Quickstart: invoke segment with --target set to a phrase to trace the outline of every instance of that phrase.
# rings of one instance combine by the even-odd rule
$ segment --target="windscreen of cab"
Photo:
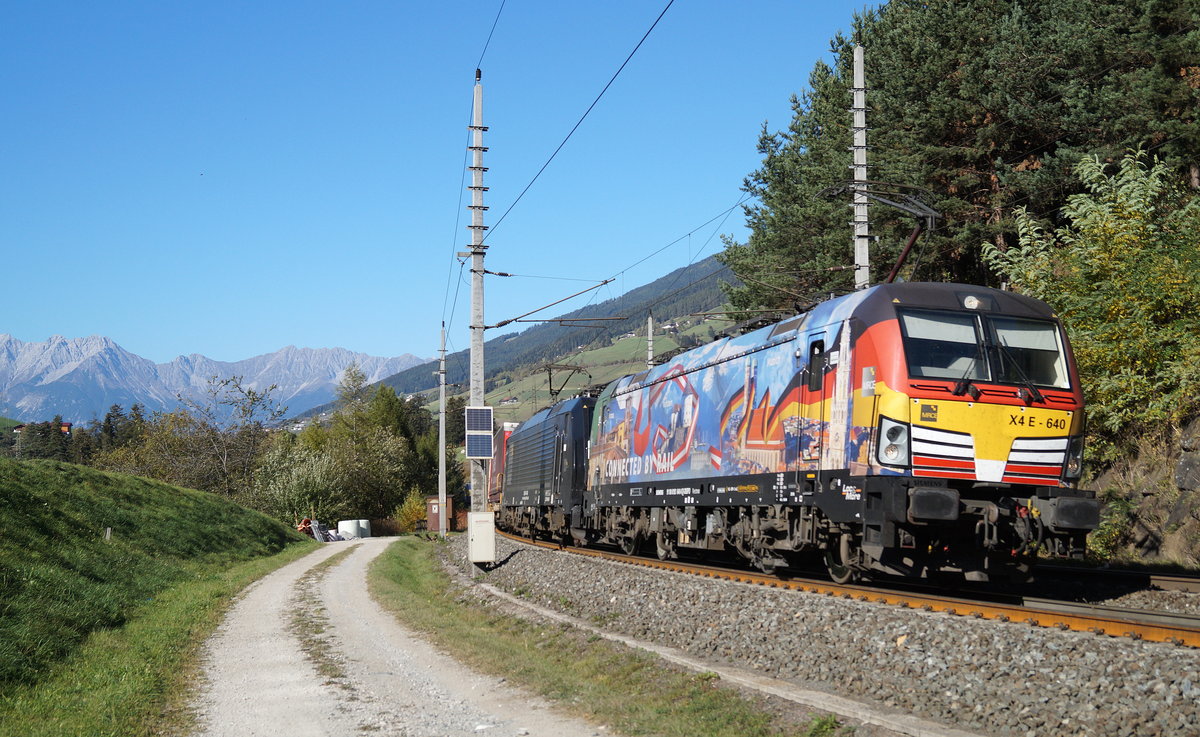
[[[902,310],[898,312],[910,377],[959,381],[963,380],[1070,389],[1070,382],[1060,329],[1054,321],[973,312],[929,310]]]

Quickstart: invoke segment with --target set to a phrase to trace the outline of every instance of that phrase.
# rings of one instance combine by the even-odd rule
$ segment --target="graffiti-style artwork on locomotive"
[[[856,397],[863,393],[849,369],[850,329],[844,318],[854,309],[853,299],[824,304],[806,316],[691,350],[654,369],[618,380],[601,394],[592,443],[592,480],[600,484],[652,484],[700,478],[708,479],[850,467],[863,474],[871,464],[868,449],[872,426],[850,422]],[[821,329],[804,334],[813,350],[797,350],[804,325],[822,325]]]
[[[884,284],[825,302],[793,318],[683,352],[664,364],[614,382],[569,413],[574,423],[557,431],[565,439],[584,432],[587,451],[556,470],[556,478],[575,479],[573,488],[559,491],[573,502],[561,509],[535,509],[531,504],[501,513],[534,531],[557,532],[582,544],[602,540],[632,551],[652,541],[660,557],[673,557],[681,550],[735,550],[766,571],[807,550],[823,551],[832,576],[843,581],[873,572],[900,576],[959,575],[971,580],[1026,575],[1039,550],[1062,556],[1082,555],[1087,532],[1098,525],[1099,507],[1092,493],[1076,488],[1081,472],[1084,401],[1063,329],[1046,304],[1011,293],[959,284]],[[536,432],[533,419],[513,436]]]
[[[799,411],[802,368],[793,358],[790,343],[764,349],[756,345],[759,335],[752,333],[736,339],[717,342],[682,355],[648,373],[625,377],[611,386],[602,397],[593,444],[592,463],[600,483],[648,483],[671,480],[793,470],[815,463],[809,451],[819,445],[826,423],[803,423]]]

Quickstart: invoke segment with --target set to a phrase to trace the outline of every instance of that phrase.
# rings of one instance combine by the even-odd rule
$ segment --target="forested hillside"
[[[720,286],[724,282],[738,283],[729,270],[712,257],[688,266],[678,269],[651,283],[632,290],[620,297],[595,304],[558,316],[562,320],[605,317],[619,317],[623,319],[576,326],[564,326],[557,323],[545,323],[520,332],[514,332],[491,338],[485,343],[486,373],[488,379],[526,364],[543,363],[574,351],[581,346],[607,344],[612,338],[629,332],[644,331],[648,317],[671,318],[714,309],[726,300]],[[380,382],[404,395],[436,387],[437,380],[427,363],[399,373]],[[447,356],[447,383],[467,385],[469,379],[469,351],[461,351]]]
[[[747,177],[749,239],[728,244],[721,258],[743,282],[728,291],[736,308],[783,307],[805,297],[850,290],[852,254],[845,185],[851,161],[850,100],[854,43],[865,47],[871,190],[914,196],[941,214],[938,230],[922,237],[900,276],[909,280],[949,280],[1008,287],[1043,299],[1059,312],[1075,345],[1089,412],[1088,455],[1096,486],[1110,502],[1108,518],[1096,539],[1109,552],[1134,543],[1146,553],[1166,551],[1175,558],[1200,560],[1200,472],[1200,447],[1187,427],[1200,413],[1200,216],[1200,6],[1193,0],[1016,0],[1012,3],[895,0],[857,17],[849,35],[832,38],[834,64],[817,63],[805,88],[793,98],[794,118],[783,131],[762,130],[758,140],[763,165]],[[899,211],[877,202],[871,208],[873,282],[887,275],[915,222]]]
[[[850,95],[853,44],[865,46],[871,180],[906,187],[943,215],[937,232],[923,237],[903,276],[911,280],[951,280],[998,285],[1001,277],[985,267],[981,257],[984,242],[1004,250],[1018,244],[1017,209],[1054,226],[1065,224],[1062,209],[1070,196],[1085,191],[1075,167],[1083,155],[1115,162],[1131,149],[1142,149],[1161,160],[1175,179],[1195,190],[1200,184],[1200,30],[1196,29],[1200,10],[1194,0],[1018,0],[1010,3],[895,0],[857,17],[851,34],[833,37],[834,65],[816,64],[805,88],[793,98],[794,118],[784,131],[762,130],[758,143],[763,165],[748,176],[744,188],[755,198],[745,210],[752,233],[747,242],[731,244],[721,257],[745,283],[730,293],[736,307],[789,305],[797,294],[812,295],[853,286],[850,272],[826,270],[853,262],[846,195],[822,196],[822,192],[847,182],[851,160]],[[872,207],[873,278],[885,277],[915,221],[878,203]]]

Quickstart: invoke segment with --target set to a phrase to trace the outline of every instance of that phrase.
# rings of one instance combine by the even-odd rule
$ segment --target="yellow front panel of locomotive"
[[[1075,434],[1078,430],[1075,412],[1037,407],[1029,407],[969,402],[923,399],[911,399],[910,421],[911,425],[949,432],[970,434],[974,439],[975,458],[993,460],[1007,460],[1015,438],[1060,438]]]

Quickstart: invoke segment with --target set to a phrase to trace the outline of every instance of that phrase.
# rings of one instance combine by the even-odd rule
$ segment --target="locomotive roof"
[[[1019,317],[1056,318],[1052,309],[1043,302],[1023,295],[982,286],[954,283],[928,282],[902,282],[879,285],[818,303],[806,311],[754,332],[762,332],[764,336],[775,337],[804,326],[818,325],[853,317],[870,324],[894,318],[896,307],[916,307],[933,309],[960,310],[969,309],[963,304],[967,297],[974,296],[978,301],[977,307],[969,308],[980,312],[996,312]]]
[[[756,340],[763,343],[782,340],[795,331],[841,323],[845,319],[854,318],[868,325],[895,319],[897,307],[908,307],[964,311],[993,312],[1020,317],[1056,319],[1052,309],[1043,302],[1023,295],[981,286],[953,283],[927,282],[901,282],[876,286],[821,302],[807,311],[773,324],[746,333],[737,338],[726,336],[720,340]],[[664,380],[662,373],[665,369],[656,367],[628,376],[633,381],[624,391],[631,391],[647,381],[651,383]],[[551,415],[569,409],[564,402],[536,414],[521,427],[539,424]],[[597,404],[603,404],[613,395],[622,378],[608,384],[600,394]],[[968,297],[975,297],[973,308],[964,304]],[[703,346],[685,352],[701,350]]]
[[[572,411],[578,404],[585,403],[590,399],[594,402],[594,398],[589,395],[581,395],[557,402],[540,410],[523,422],[514,430],[513,434],[522,433],[538,425],[553,416]]]
[[[865,291],[863,306],[871,306],[883,302],[896,306],[907,306],[954,310],[964,310],[964,300],[970,296],[976,297],[980,303],[976,310],[986,312],[995,312],[1022,317],[1055,317],[1051,308],[1043,302],[1024,295],[981,286],[953,283],[927,282],[905,282],[879,285]]]

